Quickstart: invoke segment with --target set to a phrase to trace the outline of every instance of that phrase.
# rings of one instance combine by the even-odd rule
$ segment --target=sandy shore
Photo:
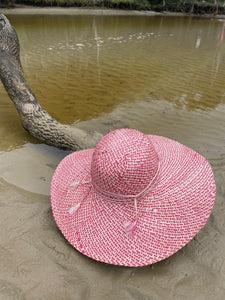
[[[184,16],[187,14],[181,13],[165,12],[143,11],[129,10],[109,9],[81,8],[69,7],[71,8],[55,7],[44,7],[24,6],[17,6],[14,8],[7,9],[5,8],[0,9],[1,12],[8,15],[21,15],[25,14],[32,15],[62,15],[60,14],[67,15],[117,15],[144,16],[152,16],[161,15],[180,16]]]
[[[67,15],[148,15],[152,16],[157,15],[162,15],[163,13],[154,12],[150,11],[141,11],[127,10],[105,9],[96,9],[92,8],[90,9],[70,7],[71,8],[55,7],[45,7],[23,6],[19,6],[17,7],[8,9],[4,8],[0,9],[1,12],[8,15],[21,15],[25,14],[34,15],[38,14],[45,15],[56,15],[60,14]]]

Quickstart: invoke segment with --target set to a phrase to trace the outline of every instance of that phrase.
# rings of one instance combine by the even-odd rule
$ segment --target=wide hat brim
[[[148,194],[138,200],[138,219],[133,235],[127,235],[124,226],[124,222],[131,220],[134,215],[134,209],[133,200],[110,199],[99,195],[89,183],[91,177],[90,173],[93,149],[75,152],[64,158],[58,166],[53,176],[51,186],[51,201],[54,218],[59,228],[68,242],[85,255],[95,260],[111,264],[134,267],[152,264],[169,257],[183,247],[203,228],[209,217],[213,207],[216,195],[216,188],[213,173],[209,163],[205,158],[193,150],[173,140],[163,137],[150,135],[150,138],[159,157],[160,167],[154,188],[150,190]],[[69,214],[70,208],[80,204],[75,214]],[[73,182],[83,182],[74,189]]]

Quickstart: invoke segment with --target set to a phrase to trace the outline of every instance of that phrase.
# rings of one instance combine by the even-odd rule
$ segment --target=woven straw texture
[[[200,231],[207,221],[214,205],[216,190],[213,173],[209,164],[205,158],[191,149],[173,140],[158,136],[148,136],[131,129],[120,129],[110,133],[101,140],[95,149],[81,151],[73,153],[64,158],[57,168],[52,179],[51,190],[51,199],[53,214],[59,228],[67,240],[80,252],[96,260],[107,263],[132,267],[152,264],[168,257],[176,252],[184,246]],[[128,235],[123,224],[135,218],[134,198],[139,194],[137,201],[137,220],[136,227],[132,235]],[[71,207],[80,206],[74,214],[69,214]],[[78,186],[74,186],[74,182],[79,182]]]

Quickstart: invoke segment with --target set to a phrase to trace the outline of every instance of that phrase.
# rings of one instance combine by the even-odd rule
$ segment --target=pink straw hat
[[[51,190],[51,202],[54,217],[59,228],[67,240],[80,252],[98,261],[118,265],[137,267],[155,263],[168,257],[183,247],[202,229],[210,215],[215,201],[216,189],[212,170],[206,159],[195,151],[173,140],[161,136],[147,135],[132,129],[120,129],[111,132],[101,139],[95,149],[86,150],[73,153],[64,158],[57,168],[52,179]]]

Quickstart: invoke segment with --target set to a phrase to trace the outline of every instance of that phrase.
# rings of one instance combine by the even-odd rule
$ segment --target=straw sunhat
[[[101,139],[95,149],[86,150],[73,153],[64,158],[57,168],[52,179],[51,190],[51,202],[54,217],[59,228],[67,240],[80,252],[98,261],[116,265],[131,266],[142,266],[155,263],[168,257],[183,247],[200,231],[207,221],[214,205],[216,190],[213,173],[209,164],[205,158],[193,150],[173,140],[161,136],[147,135],[132,129],[120,129],[111,132]]]

